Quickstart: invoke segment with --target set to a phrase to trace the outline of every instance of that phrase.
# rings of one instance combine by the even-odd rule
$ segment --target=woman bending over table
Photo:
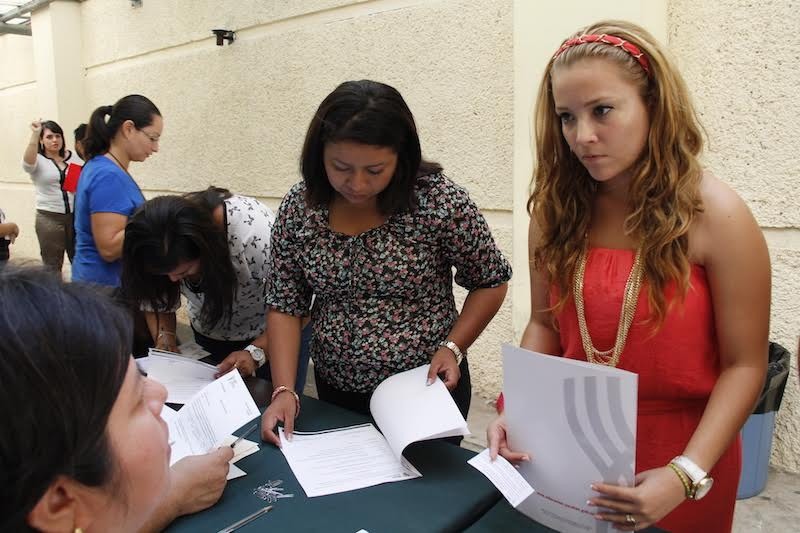
[[[364,80],[344,82],[323,100],[309,126],[301,159],[303,182],[294,186],[282,201],[273,231],[271,279],[267,296],[270,363],[275,387],[272,402],[261,419],[264,440],[280,444],[273,427],[281,420],[290,436],[299,404],[289,393],[296,373],[301,317],[312,313],[311,350],[319,399],[368,414],[369,399],[376,386],[388,376],[430,363],[429,383],[440,374],[465,418],[468,413],[471,389],[466,351],[494,316],[504,299],[511,269],[494,241],[486,221],[465,190],[446,177],[438,164],[423,160],[413,115],[396,89],[382,83]],[[455,282],[470,291],[459,314],[455,307],[452,269],[456,267]]]
[[[175,311],[180,305],[181,294],[186,298],[188,313],[196,342],[210,353],[222,373],[236,367],[244,376],[257,375],[269,379],[268,352],[265,292],[269,278],[270,236],[274,220],[274,212],[254,198],[233,194],[228,190],[212,186],[205,190],[186,194],[156,197],[148,201],[135,212],[126,227],[122,259],[122,287],[125,298],[137,309],[144,309],[151,334],[157,348],[177,352]],[[307,352],[295,382],[296,389],[302,392],[308,359]]]

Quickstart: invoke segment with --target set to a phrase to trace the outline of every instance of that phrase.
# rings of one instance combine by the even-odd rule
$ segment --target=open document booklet
[[[413,442],[452,436],[469,435],[467,424],[442,381],[438,379],[429,387],[426,383],[428,365],[388,377],[375,389],[370,402],[370,410],[382,434],[371,424],[316,432],[294,432],[290,442],[280,429],[282,450],[295,476],[308,497],[337,493],[394,481],[410,479],[422,475],[401,455],[406,446]]]
[[[587,505],[587,499],[597,495],[590,488],[591,483],[601,481],[632,487],[634,476],[638,376],[630,372],[595,364],[535,353],[505,344],[503,350],[505,413],[509,446],[516,451],[528,453],[532,460],[520,463],[518,471],[533,489],[529,493],[519,488],[512,497],[500,486],[504,483],[514,486],[508,474],[500,484],[485,469],[502,468],[505,460],[474,466],[486,474],[518,510],[542,524],[562,532],[592,532],[611,531],[610,524],[593,518],[597,510]]]

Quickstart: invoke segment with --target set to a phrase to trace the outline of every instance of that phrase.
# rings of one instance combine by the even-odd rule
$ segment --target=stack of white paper
[[[292,441],[287,441],[281,429],[280,434],[283,452],[295,476],[309,497],[342,492],[384,483],[410,479],[421,475],[402,455],[403,449],[409,444],[416,441],[469,434],[467,424],[441,380],[427,387],[426,381],[429,364],[388,378],[377,387],[370,402],[371,412],[383,435],[370,424],[312,433],[294,432]]]
[[[371,423],[363,425],[319,432],[294,432],[291,441],[287,441],[282,428],[279,431],[283,452],[295,476],[308,497],[312,497],[348,491],[388,482],[400,481],[422,476],[405,458],[399,460],[393,453],[386,440]]]
[[[150,349],[148,357],[137,359],[139,366],[147,373],[150,378],[160,382],[168,391],[167,402],[181,404],[188,402],[191,398],[207,385],[214,381],[218,371],[217,367],[176,354],[159,350]]]
[[[201,359],[211,355],[211,354],[194,341],[188,341],[183,343],[178,346],[179,354],[185,357],[193,359]]]

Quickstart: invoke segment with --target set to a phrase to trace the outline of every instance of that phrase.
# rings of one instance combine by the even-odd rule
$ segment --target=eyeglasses
[[[161,140],[159,135],[152,134],[147,132],[142,129],[137,128],[137,130],[143,133],[151,142],[152,143],[157,143]]]

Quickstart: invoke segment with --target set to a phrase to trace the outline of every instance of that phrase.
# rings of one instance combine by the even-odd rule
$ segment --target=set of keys
[[[269,503],[275,503],[278,499],[294,497],[294,494],[283,494],[285,489],[281,487],[283,480],[277,480],[273,481],[271,480],[253,490],[253,494],[257,497]]]

